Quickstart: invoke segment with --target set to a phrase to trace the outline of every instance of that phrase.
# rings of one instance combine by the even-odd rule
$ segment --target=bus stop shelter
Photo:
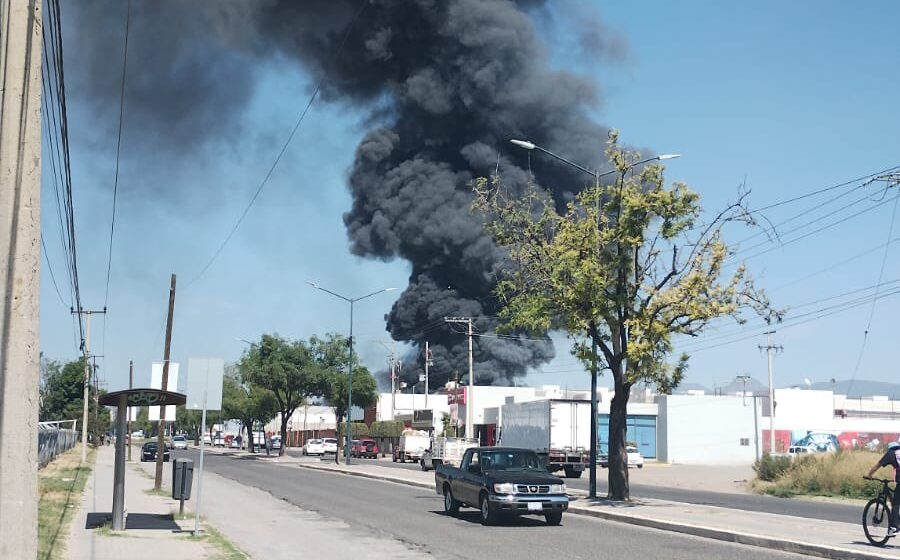
[[[125,478],[125,468],[128,408],[136,406],[156,406],[179,405],[186,403],[186,395],[179,393],[145,388],[143,389],[130,389],[108,393],[100,397],[99,404],[106,406],[116,407],[116,438],[114,480],[112,512],[112,529],[116,531],[125,529],[124,504]]]

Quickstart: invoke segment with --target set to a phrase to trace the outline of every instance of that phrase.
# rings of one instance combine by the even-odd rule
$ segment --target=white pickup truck
[[[430,449],[425,451],[420,461],[420,466],[423,471],[428,471],[442,464],[447,464],[455,466],[459,465],[466,450],[471,448],[478,447],[480,443],[477,438],[445,437],[438,437],[433,439]]]

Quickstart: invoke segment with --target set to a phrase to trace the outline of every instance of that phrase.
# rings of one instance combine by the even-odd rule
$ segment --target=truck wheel
[[[456,515],[458,512],[460,507],[460,503],[453,497],[451,489],[446,484],[443,491],[444,493],[444,510],[446,514],[451,515]]]
[[[580,478],[582,475],[583,471],[577,471],[573,469],[567,468],[565,470],[565,474],[567,478]]]
[[[562,512],[550,512],[545,514],[545,519],[547,524],[552,526],[556,526],[560,525],[562,518]]]
[[[482,494],[480,497],[480,518],[483,525],[495,525],[497,522],[498,514],[491,505],[487,494]]]

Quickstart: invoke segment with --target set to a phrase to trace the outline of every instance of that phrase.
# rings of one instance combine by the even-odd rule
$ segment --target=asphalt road
[[[793,498],[778,498],[770,496],[747,494],[726,493],[663,487],[664,486],[631,484],[631,496],[660,499],[703,505],[717,506],[747,511],[753,511],[840,522],[860,523],[862,507],[851,504],[832,503]],[[589,486],[588,473],[586,472],[578,479],[564,479],[568,487],[587,491]],[[607,494],[607,469],[597,468],[597,493],[602,496]],[[418,464],[379,461],[378,465],[401,469],[421,469]]]
[[[785,560],[800,556],[611,522],[575,515],[566,515],[560,527],[545,526],[542,518],[524,518],[510,521],[496,527],[480,526],[476,510],[463,510],[458,518],[443,514],[441,499],[428,490],[368,479],[304,469],[291,465],[225,455],[207,454],[204,468],[238,483],[256,487],[299,507],[345,522],[355,530],[370,535],[387,536],[438,559],[459,559],[513,557],[519,560],[545,560],[556,556],[572,560],[605,557],[645,559],[664,557],[668,560],[709,559]],[[197,453],[191,450],[177,454],[197,458]],[[340,551],[340,543],[335,543],[335,552]]]

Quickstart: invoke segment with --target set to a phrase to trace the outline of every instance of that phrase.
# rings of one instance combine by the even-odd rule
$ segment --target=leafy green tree
[[[280,417],[280,431],[282,443],[280,454],[284,455],[287,438],[287,425],[294,411],[309,398],[321,395],[323,385],[321,368],[313,359],[310,345],[304,341],[290,341],[276,335],[263,334],[258,343],[253,343],[242,357],[238,365],[242,381],[270,391],[274,397]]]
[[[84,358],[61,365],[58,361],[42,360],[41,401],[39,417],[41,421],[78,420],[77,424],[82,430],[81,421],[83,416]],[[91,386],[88,404],[88,433],[93,434],[93,438],[96,443],[100,434],[109,430],[111,414],[105,406],[96,407],[94,395],[95,389]],[[101,390],[100,395],[106,392]]]
[[[338,334],[330,334],[323,338],[313,337],[310,342],[314,357],[324,374],[323,396],[328,405],[334,408],[337,424],[341,426],[347,413],[347,396],[349,384],[348,365],[350,357],[348,339]],[[359,363],[357,354],[353,356],[352,405],[365,409],[375,404],[378,397],[376,381],[367,368]],[[339,445],[344,444],[344,438],[339,438]],[[341,453],[336,453],[336,462]]]
[[[596,354],[594,346],[600,349],[600,365],[612,373],[615,394],[611,404],[609,434],[609,498],[627,501],[629,490],[625,442],[627,407],[631,387],[638,382],[652,382],[662,392],[669,392],[681,382],[688,364],[688,355],[681,355],[672,365],[669,361],[675,335],[698,336],[713,319],[728,317],[744,323],[743,312],[751,310],[771,321],[780,319],[780,312],[774,311],[764,293],[756,289],[742,264],[727,276],[724,270],[732,253],[722,239],[723,226],[731,222],[753,223],[752,215],[744,207],[746,192],[707,223],[701,223],[700,197],[681,182],[665,187],[662,165],[648,165],[637,171],[632,168],[641,156],[618,147],[618,133],[612,132],[606,153],[618,173],[613,184],[598,184],[577,194],[567,205],[556,204],[546,193],[530,186],[522,193],[508,193],[498,178],[474,181],[474,209],[484,214],[487,230],[509,256],[496,289],[505,329],[544,334],[552,330],[565,330],[574,341],[573,353],[587,364]]]
[[[242,425],[241,432],[246,428],[247,432],[248,449],[252,452],[254,451],[254,443],[252,435],[253,426],[257,422],[264,423],[271,419],[278,412],[277,403],[272,392],[250,383],[241,380],[239,374],[235,373],[225,374],[223,389],[222,411],[224,418],[241,420]]]

